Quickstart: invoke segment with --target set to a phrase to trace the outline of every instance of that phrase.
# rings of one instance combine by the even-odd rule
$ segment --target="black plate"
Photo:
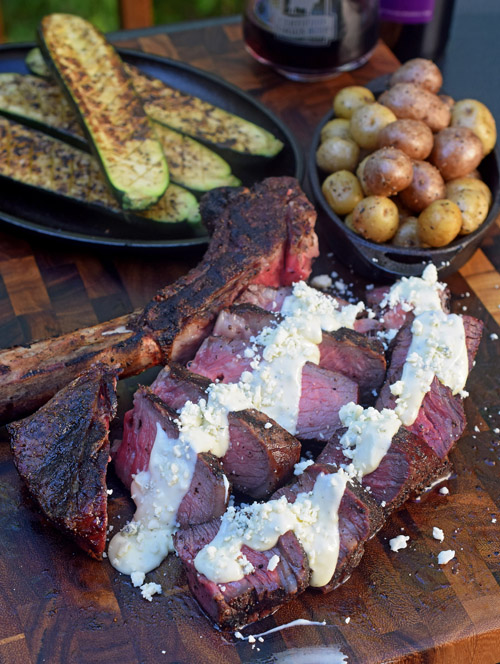
[[[477,230],[469,235],[458,237],[447,246],[440,248],[409,248],[399,247],[388,244],[377,244],[361,237],[349,229],[342,220],[329,206],[321,191],[321,185],[326,176],[317,169],[315,153],[320,143],[320,136],[323,126],[335,116],[331,110],[320,122],[314,134],[308,160],[308,172],[314,197],[326,216],[325,225],[332,238],[331,245],[338,258],[360,274],[370,279],[378,280],[404,276],[420,276],[425,266],[431,262],[435,264],[441,278],[458,270],[475,252],[484,236],[492,226],[500,210],[500,178],[499,169],[500,159],[498,147],[483,160],[479,167],[482,177],[492,192],[493,200],[491,208],[486,219]],[[389,75],[372,80],[366,87],[372,90],[376,97],[388,87]]]
[[[198,224],[163,225],[155,222],[146,223],[107,213],[80,203],[67,200],[54,194],[37,190],[3,179],[0,183],[0,220],[18,228],[55,238],[106,246],[148,248],[174,248],[201,245],[207,242],[206,231]],[[262,105],[243,91],[215,76],[179,62],[130,50],[117,49],[124,61],[186,93],[194,95],[258,124],[278,137],[284,144],[282,151],[273,159],[242,155],[226,150],[217,150],[231,165],[233,172],[248,186],[268,176],[289,175],[301,180],[304,166],[301,153],[292,135],[281,121]],[[36,44],[0,45],[0,72],[29,73],[24,62],[27,53]]]

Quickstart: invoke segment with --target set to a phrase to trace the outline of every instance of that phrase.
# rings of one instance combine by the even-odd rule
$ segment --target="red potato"
[[[405,189],[409,186],[412,180],[413,174],[412,164],[410,159],[403,151],[390,147],[386,147],[376,151],[367,160],[363,172],[364,181],[368,190],[373,194],[380,196],[392,196]]]
[[[440,90],[443,81],[441,72],[437,66],[430,60],[422,58],[416,58],[409,60],[398,69],[392,76],[390,80],[390,86],[400,83],[412,83],[432,93],[436,93]]]
[[[383,128],[379,134],[379,147],[393,147],[401,150],[412,159],[421,160],[426,159],[429,155],[432,149],[434,140],[432,132],[428,126],[422,121],[410,119],[400,119]]]
[[[448,126],[451,118],[450,110],[446,104],[436,95],[412,83],[398,83],[385,92],[379,97],[378,102],[389,108],[395,114],[397,118],[407,118],[422,121],[429,126],[432,131],[438,131]]]
[[[472,171],[477,168],[484,155],[483,145],[478,137],[469,129],[465,127],[450,127],[440,131],[435,137],[434,146],[430,156],[430,162],[436,166],[445,180],[449,180],[464,177]]]
[[[413,164],[413,178],[411,183],[407,188],[400,192],[399,196],[404,205],[414,212],[420,212],[433,202],[433,201],[446,198],[446,186],[443,178],[437,168],[425,161],[415,161]]]

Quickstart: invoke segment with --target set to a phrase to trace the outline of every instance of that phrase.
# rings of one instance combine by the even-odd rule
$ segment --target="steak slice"
[[[367,402],[373,400],[372,391],[380,389],[385,376],[386,362],[382,343],[378,339],[370,338],[349,328],[341,328],[334,332],[323,332],[320,348],[320,367],[343,374],[357,383],[360,389],[360,401]],[[240,304],[221,311],[214,326],[213,334],[235,341],[249,340],[259,333],[264,327],[268,327],[280,321],[280,317],[251,304]],[[212,359],[208,352],[205,357],[201,357],[201,347],[199,360],[203,367]],[[236,352],[244,356],[244,346],[234,343]],[[220,353],[224,353],[223,341],[217,342],[212,343],[220,348]],[[224,354],[225,359],[230,363],[232,359]],[[209,343],[210,336],[202,346]],[[192,370],[196,371],[196,366],[191,365]]]
[[[306,362],[302,371],[302,380],[296,436],[300,439],[328,439],[340,425],[339,412],[341,407],[349,402],[358,400],[358,386],[354,381],[340,373]],[[225,339],[221,337],[209,336],[203,343],[195,357],[188,365],[190,370],[204,376],[213,382],[234,383],[239,381],[243,372],[251,370],[251,364],[254,358],[245,356],[245,350],[251,346],[249,342],[239,339]]]
[[[31,493],[39,504],[43,513],[55,526],[71,536],[81,548],[95,558],[101,558],[105,547],[107,524],[107,505],[106,472],[109,456],[109,424],[116,412],[116,372],[99,366],[88,370],[59,392],[35,414],[8,426],[15,465]]]
[[[135,474],[148,468],[150,456],[156,437],[158,425],[164,430],[169,438],[176,439],[180,436],[175,420],[178,415],[147,387],[139,387],[134,396],[134,408],[126,413],[123,439],[114,456],[115,471],[129,489]],[[229,495],[229,485],[218,459],[211,453],[198,454],[193,476],[188,491],[181,501],[177,514],[177,521],[182,525],[203,523],[223,514],[227,506]]]
[[[442,384],[438,378],[434,377],[430,389],[425,396],[415,422],[407,428],[411,432],[420,437],[435,451],[439,458],[445,458],[453,445],[463,433],[466,421],[462,398],[458,395],[453,395],[451,389]],[[396,405],[396,397],[390,392],[390,386],[401,378],[404,363],[406,359],[412,338],[411,327],[411,319],[409,319],[400,330],[393,342],[391,356],[385,382],[376,403],[376,408],[380,410],[384,408],[394,409]],[[480,340],[483,324],[479,321],[469,316],[463,316],[464,329],[469,361],[469,370],[471,369]]]
[[[364,544],[382,527],[384,520],[384,514],[369,493],[357,482],[353,480],[347,484],[344,494],[340,503],[338,515],[339,539],[339,553],[334,573],[329,583],[318,589],[323,593],[329,592],[340,585],[348,579],[352,571],[359,563],[364,552]],[[326,474],[337,472],[332,466],[326,463],[319,462],[307,467],[294,483],[280,489],[272,495],[272,499],[278,499],[284,494],[288,502],[293,503],[300,492],[308,492],[313,489],[316,479],[321,473]]]
[[[268,616],[306,589],[308,585],[310,573],[306,554],[293,532],[289,531],[280,537],[276,545],[267,551],[256,551],[245,546],[241,550],[256,570],[238,581],[216,584],[197,571],[194,565],[194,560],[198,552],[213,540],[218,531],[220,522],[215,520],[209,523],[179,530],[174,537],[175,549],[185,568],[191,592],[211,619],[224,629],[237,629]],[[268,569],[269,562],[273,556],[278,556],[279,562],[273,570]]]
[[[420,493],[432,482],[445,474],[449,468],[449,464],[447,460],[440,459],[430,446],[421,439],[405,429],[401,427],[392,440],[391,445],[376,469],[362,478],[362,486],[367,487],[371,496],[383,509],[386,516],[398,508],[414,493]],[[349,464],[352,460],[344,455],[344,450],[340,443],[340,439],[346,429],[340,429],[334,435],[317,458],[317,462],[332,464],[338,467],[342,464]]]
[[[212,232],[209,247],[201,262],[186,275],[161,290],[142,311],[53,339],[2,351],[0,355],[0,421],[8,421],[32,412],[83,371],[99,361],[122,370],[121,377],[132,376],[158,364],[189,359],[209,332],[218,312],[231,304],[240,292],[253,282],[264,283],[274,286],[287,285],[309,276],[312,258],[318,255],[317,238],[314,231],[316,213],[295,179],[287,177],[267,178],[250,189],[215,190],[204,195],[201,202],[202,216]]]
[[[299,461],[301,447],[299,441],[267,416],[253,409],[229,413],[229,446],[225,455],[221,460],[223,468],[234,488],[254,498],[260,499],[266,497],[292,475],[295,464]],[[202,398],[206,398],[206,389],[209,385],[210,381],[179,366],[173,365],[162,370],[150,388],[174,409],[180,410],[188,400],[197,403]]]

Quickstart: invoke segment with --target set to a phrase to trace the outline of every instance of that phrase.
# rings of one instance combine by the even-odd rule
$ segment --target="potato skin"
[[[451,127],[459,126],[471,129],[480,140],[483,145],[484,155],[489,154],[493,149],[496,143],[497,135],[496,125],[493,116],[487,107],[482,103],[476,100],[470,99],[463,99],[454,104],[451,114]]]
[[[350,123],[350,130],[353,137],[357,144],[362,148],[373,150],[377,148],[378,144],[378,137],[381,130],[387,125],[396,120],[396,117],[390,109],[378,103],[373,103],[359,108],[353,113]]]
[[[478,190],[468,189],[465,188],[451,193],[449,197],[460,209],[462,216],[462,224],[459,235],[466,235],[471,233],[479,227],[487,217],[489,208],[488,201],[485,195]]]
[[[451,111],[455,103],[455,100],[450,95],[444,94],[439,94],[438,96],[441,101],[446,105],[447,105],[450,110]]]
[[[421,243],[433,247],[443,247],[450,243],[459,233],[462,225],[462,216],[460,210],[456,204],[450,200],[446,199],[442,199],[433,202],[424,210],[420,214],[418,218],[418,235]]]
[[[368,190],[373,194],[380,196],[391,196],[407,188],[411,183],[413,176],[412,164],[410,158],[402,151],[392,147],[386,147],[378,150],[368,157],[367,161],[364,168],[363,175]]]
[[[364,170],[366,166],[368,160],[371,155],[367,155],[367,156],[363,158],[358,165],[356,171],[356,175],[361,185],[363,191],[366,196],[370,195],[370,192],[366,182]]]
[[[492,200],[492,195],[491,191],[486,183],[479,179],[468,174],[467,177],[460,178],[451,180],[446,183],[446,198],[453,199],[451,195],[464,189],[468,189],[480,192],[486,199],[489,207],[491,206]]]
[[[413,176],[411,184],[405,189],[400,192],[400,198],[404,205],[414,212],[420,212],[433,202],[433,201],[446,198],[446,185],[438,169],[426,161],[413,161]]]
[[[316,153],[316,161],[319,168],[329,173],[341,170],[346,170],[353,171],[356,167],[359,155],[359,147],[354,141],[334,136],[321,144]]]
[[[350,119],[355,110],[360,107],[374,102],[375,98],[372,92],[367,88],[360,86],[346,86],[339,91],[335,96],[333,102],[333,107],[335,115],[339,118],[345,118]]]
[[[481,142],[477,136],[469,129],[465,127],[451,127],[441,130],[435,137],[434,146],[429,159],[439,170],[445,181],[448,180],[463,177],[475,169],[479,164],[483,157],[483,147]]]
[[[411,216],[405,219],[400,224],[396,233],[392,238],[391,243],[396,246],[405,247],[419,247],[421,246],[418,234],[418,218]]]
[[[352,212],[357,203],[363,199],[364,195],[360,184],[357,178],[353,173],[346,170],[341,170],[329,175],[322,184],[322,192],[332,210],[339,215],[346,215]]]
[[[379,147],[393,147],[402,151],[412,159],[421,160],[426,159],[429,155],[433,146],[433,134],[429,127],[422,121],[410,119],[399,119],[383,128],[379,134]]]
[[[390,80],[390,86],[400,83],[412,83],[432,93],[437,93],[441,88],[443,81],[442,75],[438,67],[430,60],[422,58],[414,58],[403,64],[392,76]]]
[[[352,140],[352,136],[350,132],[350,120],[343,118],[335,118],[326,123],[321,130],[320,141],[323,142],[333,137],[340,137],[346,139]]]
[[[379,96],[379,103],[384,105],[391,109],[396,116],[403,119],[407,118],[422,121],[429,126],[432,131],[438,131],[448,126],[450,122],[450,110],[446,104],[440,100],[438,96],[412,83],[398,83]]]
[[[397,230],[398,226],[398,211],[397,207],[393,201],[386,197],[376,196],[368,196],[357,204],[352,213],[352,224],[355,231],[367,239],[379,243],[385,242],[391,239]]]

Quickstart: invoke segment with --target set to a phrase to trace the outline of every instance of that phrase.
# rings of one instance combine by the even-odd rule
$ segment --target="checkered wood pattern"
[[[185,578],[174,556],[150,575],[165,591],[151,603],[142,600],[130,583],[107,564],[88,559],[43,520],[24,489],[11,460],[5,429],[0,437],[0,663],[19,664],[46,662],[53,664],[226,663],[273,661],[272,654],[307,649],[313,662],[328,655],[326,648],[339,648],[351,662],[442,662],[490,664],[500,661],[500,539],[495,517],[500,519],[499,436],[492,429],[500,426],[499,343],[489,336],[500,331],[500,230],[498,226],[466,266],[450,279],[455,308],[486,320],[485,333],[469,388],[472,397],[467,401],[468,431],[452,454],[455,472],[446,483],[451,495],[444,496],[434,489],[421,502],[410,501],[368,545],[365,556],[348,583],[326,597],[309,591],[253,630],[258,632],[300,618],[327,622],[327,627],[308,626],[277,632],[255,646],[225,638],[210,625],[187,590]],[[196,255],[131,254],[49,243],[38,238],[26,239],[3,226],[0,230],[0,347],[24,344],[126,314],[147,302],[155,291],[187,271],[198,260]],[[255,95],[278,114],[307,148],[314,126],[327,111],[337,88],[353,83],[363,83],[397,67],[396,59],[380,44],[368,66],[328,82],[304,86],[289,82],[251,60],[243,50],[239,24],[226,25],[144,37],[121,44],[187,62],[215,73]],[[130,502],[111,473],[110,521],[116,530],[131,514]],[[322,233],[322,253],[317,272],[336,270],[361,287],[362,283],[329,258],[328,235]],[[389,551],[388,540],[403,531],[411,537],[409,548],[396,554]],[[442,569],[436,563],[438,550],[455,548],[457,559]],[[434,524],[446,532],[443,545],[431,537]]]

